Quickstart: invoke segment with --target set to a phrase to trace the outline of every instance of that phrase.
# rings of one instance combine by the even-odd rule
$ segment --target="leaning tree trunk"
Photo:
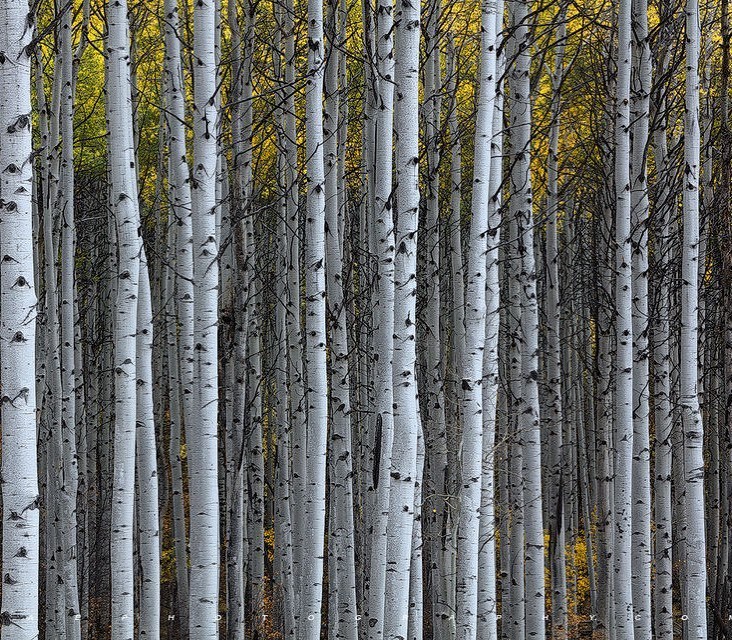
[[[0,64],[0,125],[3,135],[0,151],[0,189],[4,197],[0,205],[0,244],[3,257],[0,278],[1,301],[0,306],[0,383],[3,395],[1,411],[2,425],[2,509],[3,513],[2,546],[3,587],[2,591],[3,635],[21,640],[32,640],[38,637],[38,610],[40,587],[38,578],[39,546],[39,520],[36,430],[36,382],[35,373],[36,323],[35,316],[36,304],[32,225],[31,98],[31,83],[30,43],[33,33],[28,21],[29,9],[26,0],[12,0],[0,6],[0,50],[3,54]]]

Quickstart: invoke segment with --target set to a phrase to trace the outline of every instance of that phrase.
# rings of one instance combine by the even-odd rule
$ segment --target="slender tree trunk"
[[[217,435],[218,391],[217,322],[219,277],[216,230],[216,162],[217,148],[216,131],[217,113],[215,96],[217,92],[214,37],[216,22],[216,12],[212,0],[203,0],[194,6],[194,98],[193,111],[194,169],[192,177],[192,226],[194,273],[193,329],[195,346],[194,367],[195,376],[193,418],[186,425],[189,476],[190,534],[189,634],[192,640],[218,639],[219,548],[218,439]]]
[[[520,290],[520,333],[519,352],[522,386],[520,395],[516,398],[519,429],[523,446],[522,472],[523,476],[525,531],[525,615],[526,635],[537,640],[545,638],[544,540],[542,507],[541,446],[538,382],[538,315],[536,289],[530,156],[531,122],[529,23],[529,0],[513,0],[509,6],[512,19],[514,61],[509,73],[511,104],[511,201],[517,225],[518,283]]]
[[[547,334],[546,374],[547,382],[547,413],[549,449],[549,476],[550,480],[548,510],[549,544],[549,559],[551,570],[552,638],[565,638],[567,634],[566,537],[562,495],[565,482],[570,483],[572,478],[564,478],[566,456],[563,435],[564,426],[561,335],[560,320],[562,315],[559,273],[559,252],[557,228],[560,210],[559,187],[559,140],[561,131],[562,87],[564,68],[563,58],[565,46],[567,5],[562,1],[557,17],[558,23],[556,36],[554,69],[552,75],[552,101],[547,168],[547,197],[546,256],[547,272],[546,276]]]
[[[621,0],[618,11],[618,28],[617,79],[615,109],[615,197],[616,203],[615,256],[616,276],[615,293],[616,315],[616,346],[615,382],[616,386],[614,442],[614,531],[613,570],[617,579],[614,583],[615,633],[617,640],[632,640],[634,635],[633,602],[631,584],[626,578],[632,574],[632,535],[631,522],[632,500],[633,430],[632,276],[630,152],[631,22],[631,0]]]
[[[395,234],[394,285],[394,325],[393,378],[394,436],[392,449],[386,560],[388,568],[385,589],[384,636],[388,638],[407,637],[412,537],[414,522],[414,501],[419,423],[416,369],[416,283],[418,217],[420,196],[419,185],[419,121],[415,116],[419,107],[420,4],[404,0],[399,4],[395,24],[397,57],[394,82],[399,89],[396,104],[395,130],[397,135],[396,152],[396,194],[398,227]]]
[[[170,454],[173,491],[173,529],[176,569],[176,629],[185,638],[188,632],[189,587],[186,524],[184,508],[181,438],[183,425],[187,427],[193,418],[193,303],[194,299],[193,280],[193,250],[191,230],[191,192],[185,140],[185,112],[177,0],[166,0],[165,5],[166,20],[164,24],[166,125],[168,132],[168,182],[171,219],[170,248],[176,275],[170,292],[175,310],[172,343],[169,349],[169,366],[171,370],[171,419]],[[175,420],[175,408],[181,419]]]
[[[323,140],[323,86],[325,59],[323,28],[323,5],[319,0],[308,0],[308,77],[306,87],[307,212],[305,229],[306,307],[306,340],[307,410],[305,496],[302,576],[300,585],[301,599],[298,639],[303,640],[316,640],[320,637],[322,601],[323,559],[326,507],[325,495],[328,403],[326,357],[325,258],[325,184]]]
[[[488,217],[490,193],[491,147],[495,93],[496,41],[496,5],[494,1],[486,0],[482,3],[481,34],[481,53],[476,126],[471,228],[470,233],[465,323],[466,346],[462,374],[463,424],[458,548],[457,581],[457,637],[461,640],[475,640],[477,631],[480,524],[483,474],[483,453],[485,408],[483,404],[483,389],[484,377],[483,364],[486,341],[487,310],[486,306],[488,237],[493,238],[498,229],[490,228]],[[497,263],[492,266],[491,294],[497,295]],[[493,332],[490,337],[494,342],[498,333]],[[495,260],[495,251],[491,251],[491,259]],[[492,312],[496,312],[491,299]],[[495,399],[491,403],[495,408]]]
[[[651,534],[651,499],[649,417],[648,314],[648,226],[649,204],[646,170],[651,82],[651,59],[648,38],[648,9],[646,0],[634,0],[632,5],[633,55],[633,69],[631,101],[632,131],[631,184],[632,274],[633,396],[632,533],[632,563],[634,572],[632,582],[635,634],[639,639],[652,636],[651,573],[652,557]]]
[[[115,403],[114,452],[114,472],[111,535],[112,614],[112,637],[116,640],[133,640],[135,619],[133,537],[136,426],[135,412],[137,388],[136,353],[136,329],[141,246],[139,234],[140,221],[136,178],[130,81],[129,27],[126,1],[122,0],[107,3],[109,67],[108,82],[108,105],[109,153],[111,169],[111,199],[116,223],[118,255],[117,266],[118,287],[115,314],[114,392]]]
[[[370,561],[368,588],[368,640],[377,640],[384,636],[386,561],[392,450],[394,432],[392,359],[393,361],[394,307],[395,284],[394,279],[395,242],[393,218],[394,196],[392,187],[393,159],[392,145],[394,109],[394,84],[393,11],[393,0],[379,0],[377,7],[377,51],[378,77],[385,79],[378,84],[378,100],[380,107],[376,113],[374,160],[374,203],[375,211],[374,230],[377,267],[374,302],[374,331],[372,359],[374,368],[374,390],[376,405],[371,482],[375,495],[371,502]]]
[[[161,576],[160,555],[161,551],[159,518],[158,514],[159,502],[156,439],[153,396],[153,314],[148,269],[144,249],[141,249],[136,347],[137,379],[137,478],[139,502],[137,506],[137,524],[139,535],[139,548],[141,577],[139,626],[138,631],[140,640],[160,640],[160,590]]]
[[[0,7],[0,51],[4,53],[0,67],[0,123],[4,138],[0,147],[0,188],[5,196],[2,205],[3,215],[0,221],[0,244],[4,258],[0,272],[2,299],[0,305],[0,383],[3,389],[2,418],[2,502],[3,520],[2,537],[4,583],[2,591],[3,637],[31,640],[38,637],[39,585],[39,494],[37,468],[35,350],[36,342],[36,304],[32,222],[31,101],[31,68],[29,44],[33,35],[28,19],[29,5],[23,0],[13,0]]]
[[[699,117],[699,50],[700,34],[698,1],[686,0],[686,81],[684,133],[684,163],[682,269],[680,359],[680,393],[683,439],[684,478],[685,488],[683,498],[685,530],[680,533],[686,542],[686,585],[683,604],[687,617],[685,638],[697,640],[707,639],[705,519],[704,502],[704,470],[703,439],[704,433],[697,389],[698,378],[698,283],[700,144]]]

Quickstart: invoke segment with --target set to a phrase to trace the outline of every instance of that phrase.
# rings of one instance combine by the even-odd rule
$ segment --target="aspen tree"
[[[115,0],[107,4],[108,42],[107,114],[109,137],[109,158],[111,169],[111,200],[116,224],[118,281],[114,331],[114,385],[115,407],[114,442],[114,468],[111,540],[112,612],[112,637],[116,640],[132,640],[134,636],[134,574],[133,541],[136,423],[135,415],[137,378],[136,363],[136,331],[141,246],[139,234],[140,220],[136,176],[130,84],[130,54],[127,6],[124,0]]]
[[[193,418],[186,426],[188,458],[190,514],[190,552],[189,631],[191,640],[217,639],[218,635],[219,518],[217,429],[218,395],[217,319],[219,274],[216,229],[216,159],[217,151],[216,126],[217,122],[215,44],[216,11],[212,0],[203,0],[194,6],[194,79],[193,124],[194,168],[192,174],[192,239],[194,286],[193,319],[195,351],[194,362],[195,380]]]
[[[567,3],[561,2],[557,16],[557,22],[554,67],[551,77],[552,89],[551,118],[547,167],[546,285],[547,326],[547,404],[549,459],[549,476],[550,482],[548,511],[550,543],[549,558],[551,575],[552,633],[554,638],[566,638],[567,626],[566,542],[564,513],[561,507],[566,455],[563,441],[562,370],[562,357],[560,339],[561,303],[559,273],[558,221],[560,210],[559,183],[559,139],[561,130],[562,86],[566,32]]]
[[[141,248],[138,305],[137,316],[136,359],[137,390],[136,409],[137,431],[137,475],[138,493],[137,518],[139,537],[140,570],[141,576],[139,630],[139,636],[145,640],[158,640],[160,636],[160,590],[161,574],[158,479],[155,424],[153,400],[153,316],[149,274],[144,249]]]
[[[700,143],[699,116],[699,49],[700,41],[699,8],[697,0],[687,0],[685,8],[686,20],[686,59],[684,141],[683,237],[682,241],[681,280],[680,395],[683,438],[684,481],[683,505],[685,514],[681,536],[686,540],[684,610],[688,618],[686,622],[686,638],[700,640],[707,637],[706,587],[707,581],[705,536],[703,426],[698,394],[698,282]]]
[[[673,585],[672,581],[673,561],[672,516],[672,424],[673,420],[671,386],[671,360],[670,293],[667,275],[670,271],[668,249],[671,233],[671,203],[669,191],[669,172],[665,126],[662,122],[653,133],[654,152],[660,185],[658,200],[663,203],[659,223],[655,235],[659,252],[653,268],[658,276],[656,284],[657,289],[653,328],[653,361],[655,437],[654,496],[655,533],[654,548],[655,573],[654,598],[655,633],[659,640],[670,640],[673,636]]]
[[[414,494],[417,469],[417,443],[420,426],[417,397],[416,358],[416,283],[418,217],[420,196],[419,183],[419,124],[416,115],[419,103],[420,3],[402,0],[398,6],[395,24],[396,51],[395,84],[397,88],[395,99],[397,229],[395,233],[394,286],[393,390],[394,410],[394,433],[391,462],[391,479],[387,538],[384,634],[386,638],[407,637],[411,564],[410,560],[414,519]]]
[[[425,205],[425,231],[422,242],[426,249],[425,263],[425,326],[421,335],[426,347],[424,357],[423,375],[425,390],[422,415],[426,441],[425,495],[429,497],[424,510],[427,517],[426,533],[429,547],[427,555],[433,574],[433,615],[438,628],[452,623],[443,607],[447,601],[444,563],[446,559],[442,557],[444,517],[446,509],[445,482],[447,467],[447,441],[446,400],[442,334],[445,332],[446,318],[440,318],[446,302],[441,293],[441,265],[442,237],[449,227],[440,220],[441,112],[442,98],[442,61],[439,25],[442,9],[440,0],[434,0],[426,13],[424,81],[423,135],[426,148]]]
[[[305,230],[305,250],[306,342],[305,365],[307,380],[307,416],[305,446],[305,499],[303,525],[302,571],[300,585],[301,599],[297,635],[299,640],[317,640],[320,636],[322,603],[323,559],[326,507],[325,495],[328,403],[326,358],[325,207],[325,179],[323,151],[323,87],[325,60],[323,29],[323,9],[321,0],[308,0],[308,69],[305,93],[306,101],[306,126],[307,194]]]
[[[391,479],[391,465],[394,430],[394,393],[392,367],[394,344],[394,302],[395,288],[394,275],[395,243],[393,213],[394,206],[393,177],[394,75],[395,71],[393,34],[394,0],[379,0],[377,4],[376,58],[379,81],[373,154],[374,158],[374,219],[373,228],[376,269],[373,351],[373,380],[376,409],[371,480],[375,495],[369,505],[371,512],[370,566],[368,584],[368,639],[376,640],[384,636],[387,533]]]
[[[616,207],[615,230],[615,304],[616,308],[615,325],[616,342],[615,347],[615,421],[613,433],[613,477],[614,545],[612,557],[615,580],[613,584],[614,622],[609,618],[617,640],[632,640],[634,633],[633,601],[631,583],[627,578],[632,572],[632,485],[633,445],[633,419],[632,280],[630,142],[631,37],[631,0],[622,0],[618,9],[618,38],[615,113],[615,199]]]
[[[3,258],[0,273],[2,296],[0,307],[0,348],[2,396],[2,486],[3,536],[2,553],[4,582],[2,592],[3,627],[0,633],[4,637],[28,640],[38,637],[39,593],[39,494],[37,468],[35,351],[36,343],[36,304],[32,222],[31,93],[31,66],[29,45],[33,36],[31,16],[28,3],[23,0],[13,0],[0,6],[0,49],[3,53],[0,65],[0,126],[3,132],[0,148],[0,188],[2,192],[0,231]]]
[[[512,19],[513,61],[508,73],[511,101],[510,111],[511,167],[511,201],[517,225],[518,283],[519,288],[520,328],[519,356],[522,387],[517,399],[518,427],[523,446],[522,465],[525,519],[525,614],[526,636],[540,640],[545,637],[544,549],[541,468],[541,446],[538,383],[538,318],[533,230],[533,202],[530,160],[531,121],[529,19],[529,1],[515,0],[508,4]]]
[[[71,5],[62,12],[59,28],[59,53],[56,60],[56,73],[60,73],[59,130],[61,137],[61,144],[59,168],[59,189],[56,210],[61,226],[61,260],[60,264],[61,280],[60,318],[61,344],[62,461],[60,505],[62,527],[61,538],[61,556],[65,606],[65,630],[67,640],[80,640],[81,634],[78,580],[77,545],[77,503],[78,479],[76,393],[75,350],[75,230],[74,209],[73,118],[74,97],[71,32],[72,24]]]
[[[330,497],[332,508],[328,537],[329,563],[335,563],[336,582],[330,586],[335,610],[329,610],[331,629],[336,629],[331,637],[352,640],[357,639],[356,580],[355,574],[352,466],[352,437],[348,343],[343,282],[343,244],[340,231],[345,205],[342,190],[346,187],[339,179],[339,167],[338,163],[339,139],[345,132],[345,122],[341,121],[339,76],[342,39],[339,0],[329,0],[326,27],[326,39],[329,45],[325,77],[325,109],[323,126],[325,165],[325,237],[327,300],[330,367],[330,462],[329,471],[331,486]]]
[[[483,367],[486,338],[487,311],[486,307],[488,238],[493,232],[488,219],[491,179],[491,144],[493,129],[493,109],[495,97],[496,41],[496,2],[485,0],[481,8],[481,53],[477,108],[474,169],[466,299],[465,326],[466,343],[462,374],[462,407],[463,421],[459,527],[458,531],[457,598],[457,634],[460,639],[471,640],[476,638],[477,628],[480,523],[483,474],[483,427],[484,419],[483,392],[484,374]],[[497,265],[493,265],[491,289],[497,284]],[[498,338],[494,332],[490,339]]]
[[[633,55],[633,71],[631,83],[632,148],[631,165],[632,288],[633,311],[632,316],[633,350],[633,446],[632,485],[633,500],[632,515],[632,560],[634,575],[632,583],[635,629],[635,635],[642,638],[652,636],[651,575],[652,554],[651,541],[651,505],[649,415],[648,318],[648,227],[649,205],[646,163],[650,114],[651,66],[650,48],[648,40],[648,8],[646,0],[634,0],[632,5]]]
[[[165,47],[164,74],[165,81],[164,94],[166,106],[165,114],[168,137],[168,183],[171,220],[169,220],[169,249],[174,271],[169,267],[171,282],[169,294],[174,311],[172,315],[175,323],[171,329],[168,359],[171,376],[171,418],[170,455],[173,492],[173,522],[176,571],[176,618],[179,630],[187,634],[189,597],[186,523],[183,490],[183,473],[181,457],[181,438],[183,425],[192,420],[193,350],[193,274],[191,224],[191,200],[190,177],[185,141],[185,112],[177,0],[166,0],[165,5],[164,41]]]
[[[499,262],[500,232],[502,219],[501,194],[503,183],[502,158],[503,136],[503,101],[501,87],[505,62],[503,53],[498,54],[503,40],[504,12],[504,0],[497,0],[495,11],[495,47],[497,56],[495,72],[495,95],[493,101],[490,152],[490,182],[488,190],[488,217],[486,265],[486,315],[485,344],[483,352],[483,412],[482,477],[480,516],[479,558],[477,620],[478,625],[476,637],[480,640],[492,640],[497,638],[496,539],[495,492],[496,451],[500,378],[499,373],[499,344],[501,320],[501,304]]]

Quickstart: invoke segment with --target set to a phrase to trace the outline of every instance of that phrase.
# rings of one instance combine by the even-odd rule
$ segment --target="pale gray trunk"
[[[684,483],[685,489],[683,494],[684,520],[680,534],[686,542],[684,611],[687,616],[685,637],[689,640],[701,640],[707,638],[705,521],[704,496],[704,461],[703,440],[704,432],[698,394],[698,275],[699,219],[700,143],[699,118],[699,45],[700,41],[699,8],[697,0],[686,0],[686,78],[685,89],[683,218],[680,359],[680,396],[683,438]]]
[[[488,218],[491,181],[491,147],[496,79],[496,0],[483,0],[481,7],[481,53],[477,102],[477,116],[474,149],[474,167],[468,266],[468,284],[466,294],[465,327],[465,351],[461,377],[463,426],[461,449],[460,515],[458,532],[457,581],[457,637],[461,640],[476,640],[478,625],[479,553],[484,451],[483,453],[485,408],[483,404],[484,362],[486,345],[487,303],[487,268],[488,238],[493,239],[499,229],[490,227]],[[491,271],[491,320],[495,322],[494,296],[497,292],[497,262]],[[491,262],[496,261],[495,247],[491,246]],[[495,411],[495,398],[490,398],[491,412]],[[491,331],[492,344],[497,340],[497,332]]]
[[[417,118],[419,99],[420,4],[404,0],[399,5],[395,22],[396,52],[395,86],[399,87],[396,104],[395,130],[397,135],[396,150],[396,196],[398,227],[395,234],[394,285],[393,383],[394,433],[392,452],[386,560],[388,564],[385,587],[384,634],[386,638],[407,637],[412,539],[414,520],[414,501],[419,423],[416,370],[416,316],[417,240],[420,193],[419,188],[419,123]]]
[[[130,81],[129,27],[126,1],[109,2],[107,8],[109,65],[107,114],[109,133],[109,153],[111,169],[111,201],[115,217],[118,255],[117,268],[118,279],[114,337],[114,392],[115,402],[113,499],[111,524],[112,636],[116,640],[132,640],[134,635],[134,576],[133,539],[136,425],[135,413],[137,386],[136,355],[136,332],[141,243],[139,233],[140,221],[136,178]]]
[[[649,205],[646,170],[651,82],[651,57],[648,39],[648,9],[646,0],[633,0],[632,11],[633,43],[633,71],[631,101],[632,134],[631,181],[632,276],[633,389],[633,407],[632,522],[632,562],[633,568],[632,591],[634,610],[635,634],[638,638],[649,638],[652,632],[651,577],[652,554],[651,537],[651,494],[649,422],[648,306],[648,227]]]
[[[138,636],[140,640],[158,640],[160,636],[160,616],[161,550],[158,508],[158,478],[153,393],[153,315],[148,268],[144,250],[142,248],[140,258],[139,296],[137,314],[136,360],[137,390],[136,412],[137,422],[137,479],[138,487],[137,524],[139,538],[140,576],[140,598]]]
[[[218,639],[219,549],[218,437],[218,346],[217,339],[219,274],[216,233],[216,165],[217,146],[216,133],[217,112],[215,97],[217,93],[215,51],[216,10],[212,0],[203,0],[194,6],[194,80],[193,125],[194,169],[192,177],[192,245],[194,268],[193,335],[195,345],[193,403],[191,418],[186,425],[189,479],[190,547],[189,629],[191,640]]]
[[[631,0],[621,0],[618,11],[618,25],[617,80],[615,102],[615,199],[616,207],[615,230],[615,304],[616,308],[615,321],[615,420],[613,434],[613,479],[614,542],[613,553],[613,571],[616,579],[613,585],[614,621],[608,623],[614,627],[616,640],[632,640],[634,636],[633,599],[631,583],[627,577],[633,574],[632,559],[632,485],[633,449],[633,397],[632,260],[630,149],[631,25]]]
[[[36,343],[36,304],[32,222],[31,101],[31,80],[30,43],[33,33],[28,21],[29,7],[25,0],[11,0],[0,7],[0,49],[4,54],[0,69],[0,126],[4,134],[0,151],[0,187],[5,198],[2,204],[3,215],[0,221],[0,243],[3,257],[0,278],[2,297],[0,307],[0,382],[5,400],[2,404],[2,452],[3,568],[4,582],[2,591],[3,635],[21,640],[31,640],[38,637],[38,608],[40,588],[38,576],[39,556],[39,494],[37,468],[35,349]]]

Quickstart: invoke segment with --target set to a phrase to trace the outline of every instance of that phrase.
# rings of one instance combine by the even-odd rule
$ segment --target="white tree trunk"
[[[171,279],[169,295],[173,309],[168,355],[171,387],[170,452],[173,501],[173,530],[176,570],[176,628],[186,634],[188,630],[189,583],[185,508],[183,495],[182,430],[193,418],[193,299],[193,251],[191,229],[191,193],[185,141],[185,112],[177,0],[166,0],[164,7],[166,18],[164,25],[165,57],[164,68],[165,85],[166,123],[168,134],[168,180],[170,211],[169,251],[172,264],[169,270]]]
[[[59,53],[56,59],[57,73],[61,73],[59,128],[62,135],[59,172],[60,183],[56,208],[61,224],[61,299],[60,310],[61,332],[61,365],[62,437],[63,441],[61,498],[61,556],[65,604],[65,628],[67,640],[80,640],[81,634],[77,564],[77,512],[78,462],[76,446],[77,436],[75,357],[75,232],[74,207],[73,126],[74,94],[72,78],[72,25],[71,6],[61,15],[59,41]]]
[[[137,507],[137,525],[139,534],[140,598],[138,632],[140,640],[158,640],[160,636],[160,594],[161,572],[160,560],[161,548],[158,508],[158,476],[153,394],[153,314],[148,269],[144,249],[141,249],[137,322],[136,352],[137,398],[136,405],[137,427],[137,477],[139,501]]]
[[[680,357],[680,397],[683,435],[684,485],[683,499],[685,528],[679,533],[686,542],[686,580],[683,603],[684,612],[687,616],[685,637],[689,640],[701,640],[707,637],[705,517],[703,427],[697,388],[698,378],[698,274],[699,218],[700,141],[699,118],[699,47],[700,41],[699,8],[697,0],[686,0],[686,82],[684,132],[684,163],[682,266]]]
[[[648,315],[648,225],[649,205],[646,169],[651,81],[651,54],[648,39],[648,9],[646,0],[634,0],[632,8],[633,56],[633,69],[631,104],[632,129],[631,187],[632,266],[633,396],[632,532],[633,566],[632,590],[634,610],[635,634],[638,638],[649,638],[652,634],[651,575],[652,556],[651,535],[651,502],[649,414]]]
[[[496,80],[491,129],[491,163],[488,208],[488,220],[486,266],[486,313],[485,344],[483,352],[483,408],[482,477],[480,517],[477,640],[493,640],[497,638],[496,546],[495,487],[497,413],[499,400],[499,346],[501,307],[499,261],[500,229],[502,221],[501,198],[503,175],[502,166],[503,122],[501,86],[504,66],[504,57],[502,53],[496,61],[495,76]],[[495,47],[497,51],[501,45],[504,20],[504,0],[497,0],[495,11]]]
[[[477,116],[474,149],[474,167],[468,266],[468,283],[466,295],[465,330],[466,344],[461,378],[463,420],[459,526],[458,530],[457,585],[457,637],[461,640],[475,640],[478,626],[477,609],[478,604],[479,546],[483,472],[484,413],[483,396],[484,373],[483,369],[487,316],[487,263],[488,237],[496,235],[497,229],[490,229],[488,218],[490,193],[491,147],[496,78],[496,0],[483,0],[481,7],[481,53],[477,102]],[[492,288],[497,285],[497,262],[492,272]],[[495,250],[490,257],[495,260]],[[490,338],[497,339],[497,332]]]
[[[330,388],[330,486],[331,514],[328,539],[329,563],[335,566],[336,582],[329,587],[334,596],[334,610],[328,610],[333,639],[357,640],[356,582],[354,548],[352,442],[348,335],[343,283],[343,246],[340,232],[345,214],[345,184],[339,180],[338,141],[345,133],[346,123],[341,121],[339,76],[340,58],[339,50],[344,45],[339,27],[340,20],[338,0],[330,0],[329,5],[327,33],[330,51],[326,67],[324,136],[325,162],[325,230],[327,305],[329,322]]]
[[[669,194],[669,173],[665,127],[660,126],[654,133],[654,154],[660,184],[658,202],[666,203],[662,210],[662,215],[656,236],[659,257],[653,267],[659,274],[657,282],[657,304],[654,315],[653,338],[654,413],[655,421],[654,513],[655,529],[654,551],[655,567],[654,602],[655,630],[657,640],[671,640],[673,636],[673,572],[672,467],[673,447],[672,436],[673,418],[671,388],[671,294],[668,275],[669,271],[668,245],[671,239],[671,221],[672,209]]]
[[[323,151],[323,84],[325,60],[323,29],[323,9],[321,0],[308,0],[308,70],[306,88],[307,211],[305,228],[306,310],[306,342],[307,408],[305,504],[303,526],[303,561],[300,587],[301,599],[298,640],[316,640],[320,637],[322,601],[323,563],[326,505],[326,468],[328,401],[326,356],[325,255],[325,181]]]
[[[534,254],[532,196],[530,159],[531,124],[529,16],[529,0],[514,0],[509,6],[512,17],[514,63],[509,72],[511,104],[511,204],[517,222],[518,282],[520,289],[520,333],[519,352],[522,383],[521,392],[516,399],[519,431],[523,446],[525,554],[525,613],[526,635],[535,640],[543,640],[545,635],[544,540],[542,505],[541,446],[538,381],[538,314],[536,292],[536,275]]]
[[[613,585],[614,619],[609,619],[618,640],[632,640],[634,636],[632,585],[627,577],[632,575],[632,528],[633,407],[632,280],[630,149],[631,22],[632,0],[621,0],[618,11],[617,81],[615,103],[615,195],[616,209],[615,232],[615,266],[616,270],[615,293],[615,333],[616,337],[615,352],[615,423],[613,433],[614,546],[612,558],[615,580]]]
[[[393,0],[379,0],[377,7],[377,52],[378,75],[385,80],[378,84],[378,101],[380,106],[376,113],[376,129],[373,153],[374,161],[374,197],[375,219],[372,226],[376,241],[375,246],[377,266],[374,301],[373,351],[372,356],[376,416],[374,425],[373,460],[369,486],[373,487],[375,495],[368,504],[370,508],[370,565],[367,585],[368,597],[368,640],[383,638],[384,627],[387,536],[391,462],[394,430],[392,365],[394,344],[394,268],[395,246],[393,215],[394,198],[392,190],[393,154],[394,82],[393,15]]]
[[[417,117],[419,100],[420,3],[403,0],[399,5],[395,25],[397,54],[394,84],[399,88],[396,105],[395,131],[397,135],[396,152],[396,193],[398,226],[395,236],[396,253],[394,263],[394,324],[393,371],[394,433],[392,452],[386,558],[388,565],[385,587],[384,636],[389,639],[408,636],[408,621],[411,557],[419,423],[416,370],[416,344],[417,231],[420,195],[419,186],[419,122]]]
[[[216,10],[212,0],[201,0],[194,7],[194,102],[193,106],[194,156],[192,215],[194,274],[194,340],[195,344],[194,369],[195,380],[193,418],[185,425],[188,456],[190,514],[190,553],[189,630],[191,640],[218,639],[219,548],[218,439],[218,359],[217,354],[218,292],[219,276],[216,231],[216,162],[217,148],[216,133],[217,113],[215,96],[217,92],[215,53]]]
[[[0,278],[2,297],[0,304],[0,383],[3,389],[2,416],[2,449],[3,573],[5,577],[2,591],[3,637],[30,640],[38,637],[39,497],[37,468],[35,349],[36,335],[32,216],[31,107],[31,70],[28,46],[33,35],[28,21],[29,5],[23,0],[11,0],[0,7],[0,50],[3,54],[0,70],[0,122],[3,138],[0,148],[0,189],[4,195],[0,223],[0,242],[3,257]]]
[[[114,0],[107,4],[109,68],[107,85],[108,103],[109,154],[111,169],[111,200],[115,216],[118,248],[117,274],[118,280],[115,312],[114,357],[115,424],[114,431],[114,468],[111,537],[112,611],[112,637],[116,640],[133,640],[135,619],[133,537],[136,423],[135,416],[137,376],[136,367],[136,332],[140,249],[138,197],[136,178],[130,81],[129,27],[126,2]]]

